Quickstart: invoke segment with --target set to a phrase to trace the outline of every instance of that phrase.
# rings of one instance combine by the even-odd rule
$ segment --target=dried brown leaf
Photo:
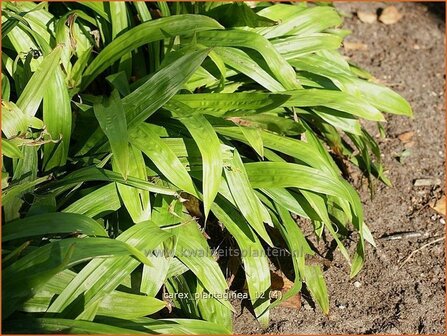
[[[184,204],[185,207],[188,211],[191,216],[198,218],[202,218],[204,216],[203,215],[200,208],[200,201],[195,197],[191,195],[186,193],[182,193],[181,196],[185,199]]]
[[[271,290],[274,291],[279,291],[283,294],[291,289],[294,283],[287,278],[282,272],[278,270],[279,271],[271,271],[271,283],[272,281]],[[301,307],[301,294],[299,293],[280,303],[280,306],[297,309],[298,311]]]
[[[253,123],[247,120],[237,117],[230,117],[226,119],[233,122],[236,124],[243,126],[252,126],[253,124]]]
[[[398,138],[401,142],[406,143],[410,142],[413,136],[414,136],[414,132],[412,131],[409,131],[402,133],[399,135],[398,134]]]
[[[233,256],[230,256],[227,264],[226,275],[228,287],[231,287],[238,271],[241,263],[240,264],[240,260],[238,257],[231,255]]]
[[[444,216],[446,216],[446,200],[445,195],[435,202],[429,205],[436,211]]]

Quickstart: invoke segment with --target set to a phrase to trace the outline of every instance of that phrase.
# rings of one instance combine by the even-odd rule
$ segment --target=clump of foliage
[[[232,331],[232,307],[225,294],[228,288],[224,272],[227,266],[210,253],[210,243],[223,238],[242,251],[240,260],[254,313],[262,325],[268,325],[269,309],[301,290],[303,282],[324,313],[329,311],[328,297],[321,266],[309,263],[307,258],[315,253],[295,220],[296,216],[312,221],[316,237],[332,236],[355,277],[364,263],[365,241],[375,244],[364,221],[360,198],[344,177],[344,162],[356,164],[368,178],[375,177],[387,184],[376,143],[359,120],[385,121],[382,112],[411,115],[410,105],[395,92],[374,82],[369,74],[346,61],[337,50],[348,32],[339,28],[343,20],[333,7],[300,3],[284,4],[260,3],[70,2],[64,3],[2,2],[2,189],[3,324],[5,332],[58,333],[227,333]],[[273,246],[287,248],[293,265],[294,285],[280,300],[270,301],[271,276],[268,257],[261,252]],[[171,314],[159,314],[166,305],[161,293],[169,293],[173,297]],[[344,238],[357,239],[355,253],[347,251]],[[173,295],[188,292],[189,298]]]

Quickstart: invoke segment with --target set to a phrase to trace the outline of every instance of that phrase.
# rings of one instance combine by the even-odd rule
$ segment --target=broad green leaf
[[[242,252],[242,261],[244,265],[245,276],[248,286],[250,297],[256,316],[263,327],[267,326],[269,321],[269,315],[267,309],[269,305],[270,277],[270,273],[269,264],[262,245],[260,241],[243,217],[239,214],[237,210],[226,201],[221,198],[212,205],[212,211],[230,233],[235,239]]]
[[[294,17],[299,13],[307,8],[307,4],[305,3],[297,2],[292,5],[281,3],[275,3],[270,6],[267,6],[258,11],[258,14],[271,20],[279,22],[288,20]]]
[[[298,224],[293,219],[290,215],[286,209],[281,206],[277,206],[278,215],[281,220],[276,223],[278,228],[282,234],[289,248],[292,255],[296,258],[300,258],[305,255],[314,255],[315,253],[311,248]],[[295,261],[297,265],[301,262],[297,259]],[[301,278],[302,276],[302,269],[300,269]]]
[[[294,187],[330,195],[339,197],[347,200],[351,200],[351,195],[346,189],[344,184],[339,180],[328,174],[310,167],[291,163],[279,162],[256,162],[245,164],[245,169],[251,184],[255,188],[263,188]]]
[[[225,31],[202,31],[197,34],[197,40],[204,45],[211,47],[240,47],[253,49],[259,53],[267,64],[267,65],[276,78],[283,86],[286,90],[292,90],[301,88],[301,86],[296,79],[296,75],[293,69],[281,55],[274,49],[269,41],[258,34],[252,32],[239,30],[229,30]]]
[[[69,331],[74,334],[146,334],[146,332],[118,327],[108,324],[102,324],[93,322],[68,319],[52,318],[32,318],[28,317],[25,319],[17,319],[11,320],[4,329],[9,330],[13,333],[32,333],[36,332],[41,333],[57,333],[63,331]]]
[[[171,230],[177,237],[176,257],[182,261],[197,277],[206,290],[216,298],[222,305],[222,309],[228,309],[233,310],[232,306],[225,297],[224,293],[227,291],[228,287],[224,277],[216,261],[212,258],[210,250],[203,235],[199,230],[195,222],[191,222]]]
[[[289,61],[297,69],[313,73],[330,79],[339,89],[348,93],[358,98],[362,98],[379,110],[389,113],[412,116],[412,109],[408,102],[398,94],[387,87],[357,78],[354,74],[349,71],[349,64],[347,71],[331,60],[320,56],[312,55],[313,56],[306,55]]]
[[[332,34],[322,33],[318,33],[305,36],[292,36],[279,39],[271,41],[273,45],[276,49],[286,60],[290,60],[304,55],[310,53],[328,49],[332,50],[337,49],[340,47],[342,40],[340,37]]]
[[[130,94],[131,90],[128,81],[127,76],[124,71],[120,71],[120,72],[112,74],[106,77],[107,81],[119,92],[121,96],[126,96]]]
[[[262,158],[264,157],[264,147],[263,143],[260,129],[252,127],[246,127],[242,126],[241,128],[242,132],[250,145],[255,150],[258,155]]]
[[[177,258],[173,258],[170,263],[168,271],[166,276],[167,278],[176,277],[185,273],[190,270],[188,268],[185,264],[184,264]]]
[[[120,172],[125,179],[127,179],[129,162],[127,125],[126,122],[126,117],[118,91],[114,90],[110,97],[105,98],[100,102],[94,105],[94,112],[97,119],[102,130],[107,137],[109,141],[115,161]]]
[[[82,88],[86,88],[98,75],[120,58],[127,53],[145,44],[155,41],[161,40],[178,35],[190,35],[200,31],[212,29],[219,29],[223,27],[212,19],[204,16],[196,15],[178,15],[178,16],[162,18],[158,20],[148,21],[141,24],[133,28],[122,34],[105,47],[90,64],[85,71],[82,83]]]
[[[404,98],[394,91],[387,87],[371,82],[359,79],[357,79],[352,84],[348,84],[349,92],[355,94],[359,92],[374,106],[378,109],[384,112],[413,117],[413,112],[411,106]]]
[[[133,221],[136,223],[151,219],[151,212],[150,195],[149,191],[136,188],[132,186],[127,186],[123,184],[118,184],[118,190],[121,198]],[[146,167],[142,153],[134,146],[129,144],[128,154],[129,152],[129,176],[131,176],[142,180],[147,181],[147,176]],[[112,162],[114,169],[118,167],[115,158]]]
[[[10,82],[8,76],[2,72],[1,74],[1,78],[2,96],[2,101],[4,100],[9,101],[10,97],[10,89],[11,91]]]
[[[355,277],[360,271],[363,266],[365,258],[364,253],[364,244],[363,240],[360,240],[357,244],[357,246],[355,254],[353,258],[351,267],[350,276],[351,279]]]
[[[61,64],[67,74],[71,71],[72,65],[70,61],[71,55],[73,51],[73,45],[70,40],[70,30],[67,23],[68,18],[70,14],[67,13],[59,19],[55,25],[55,31],[54,29],[56,43],[64,46],[61,57]],[[46,43],[49,44],[49,41]]]
[[[249,93],[238,92],[236,93],[221,93],[185,94],[177,94],[171,100],[180,102],[190,107],[191,109],[191,113],[198,113],[210,115],[217,117],[231,117],[233,116],[240,117],[244,115],[256,114],[269,111],[286,103],[286,102],[290,97],[290,95],[261,93],[257,92]]]
[[[164,175],[175,185],[179,188],[193,195],[198,195],[195,187],[190,176],[178,158],[166,144],[155,134],[151,130],[146,124],[141,124],[130,132],[130,142],[137,148],[150,158],[161,172]]]
[[[17,107],[22,110],[25,115],[29,116],[33,116],[35,115],[40,104],[47,86],[53,78],[59,63],[62,51],[62,46],[58,46],[47,56],[46,56],[27,84],[16,103]]]
[[[260,28],[256,30],[265,37],[269,39],[281,36],[294,35],[306,35],[322,31],[328,28],[336,26],[340,24],[342,20],[335,8],[320,6],[298,11],[295,15],[291,16],[286,19],[282,18],[281,23],[272,27],[266,28]],[[260,15],[263,15],[261,11]]]
[[[225,85],[226,72],[227,70],[225,66],[225,64],[222,59],[215,51],[216,50],[211,50],[209,54],[210,59],[211,59],[219,71],[220,73],[221,78],[220,79],[220,88],[218,89],[224,89]]]
[[[109,4],[110,17],[111,21],[112,31],[112,39],[114,39],[118,36],[125,31],[128,26],[128,21],[126,3],[124,2],[115,2]]]
[[[58,233],[78,233],[95,236],[103,236],[107,237],[107,233],[101,225],[88,217],[79,214],[61,213],[50,213],[26,217],[7,224],[2,227],[2,240],[3,242],[21,238],[46,235]]]
[[[292,219],[288,211],[281,206],[276,206],[280,220],[275,220],[274,223],[279,230],[286,243],[290,253],[291,253],[295,277],[293,286],[278,299],[271,304],[271,308],[275,307],[292,296],[297,294],[301,289],[305,270],[305,266],[304,264],[306,255],[314,255],[314,253],[310,247],[297,223]]]
[[[221,182],[223,162],[219,139],[212,126],[204,116],[200,115],[193,115],[191,109],[187,106],[183,104],[170,102],[166,108],[172,111],[177,118],[182,122],[191,134],[199,149],[202,157],[203,165],[203,179],[202,188],[204,207],[205,220],[207,218],[212,204],[218,192]]]
[[[237,3],[223,4],[207,12],[206,14],[211,17],[215,19],[225,27],[246,27],[244,26],[252,27],[272,25],[276,22],[262,16],[257,15],[246,3],[242,2]]]
[[[203,286],[200,281],[197,281],[197,288],[195,292],[199,298],[197,304],[202,317],[206,321],[213,322],[226,329],[231,331],[233,328],[233,312],[222,305],[217,299],[213,297],[209,298],[208,294]]]
[[[310,218],[308,212],[303,209],[303,205],[298,199],[296,194],[292,195],[290,191],[284,188],[269,188],[267,189],[261,189],[261,191],[273,200],[276,204],[281,206],[293,213],[305,218]]]
[[[253,80],[266,89],[273,92],[277,92],[285,90],[284,86],[274,78],[250,57],[247,53],[242,50],[236,48],[228,47],[215,47],[214,50],[216,54],[220,56],[223,62],[235,70],[245,75]]]
[[[82,214],[88,217],[93,218],[98,215],[118,210],[121,206],[120,200],[118,195],[117,188],[115,183],[110,183],[102,187],[98,188],[72,203],[61,211],[68,213]]]
[[[26,185],[37,179],[38,169],[38,148],[35,146],[23,146],[20,148],[22,156],[19,159],[13,160],[13,172],[11,184],[19,183],[22,185]],[[12,188],[8,190],[8,194],[4,196],[2,200],[4,219],[9,222],[20,217],[20,210],[24,202],[21,198],[26,192],[32,192],[32,188],[25,189],[21,189],[20,186],[14,186],[14,192],[11,196],[9,192]]]
[[[165,307],[166,303],[150,296],[137,295],[118,291],[112,291],[112,293],[106,296],[97,309],[102,316],[114,316],[113,308],[118,312],[127,318],[132,318],[139,317],[151,314]],[[54,276],[29,300],[23,305],[23,311],[31,313],[41,312],[42,313],[46,312],[48,308],[51,304],[55,296],[59,295],[72,280],[76,275],[76,273],[68,270],[64,270]]]
[[[81,316],[86,312],[93,308],[97,309],[104,296],[110,294],[140,263],[139,261],[129,257],[124,256],[115,258],[105,259],[96,258],[89,262],[76,276],[64,290],[56,299],[49,308],[49,312],[63,312],[64,316],[76,317]],[[132,248],[145,256],[150,250],[154,248],[161,242],[172,236],[169,233],[161,230],[152,222],[146,221],[133,226],[121,234],[115,241],[132,246]],[[79,309],[75,306],[80,302],[74,301],[82,295],[83,302]],[[88,282],[88,289],[81,285]],[[98,311],[94,311],[93,316],[94,317]],[[81,314],[78,313],[81,308]],[[146,256],[144,260],[148,260]]]
[[[121,320],[102,318],[95,322],[55,318],[30,318],[28,316],[26,320],[20,319],[14,319],[5,327],[15,333],[28,333],[32,332],[55,333],[68,330],[74,334],[152,334],[230,334],[230,331],[217,324],[205,321],[189,319],[161,319],[141,318],[133,320]]]
[[[91,181],[118,182],[118,183],[134,187],[140,189],[168,195],[177,195],[177,191],[164,187],[163,187],[147,181],[129,176],[125,181],[120,174],[104,169],[98,168],[94,166],[86,167],[73,172],[60,180],[52,183],[48,187],[56,188],[69,186],[84,182]]]
[[[9,41],[11,49],[15,50],[20,58],[24,64],[30,50],[30,48],[35,49],[39,49],[38,44],[32,37],[27,34],[26,29],[30,29],[28,22],[20,15],[13,14],[9,15],[6,11],[2,13],[2,24],[8,25],[10,21],[16,21],[10,27],[6,27],[8,36],[4,35],[4,41],[1,45],[7,45]],[[29,61],[29,65],[32,71],[36,71],[42,60],[30,59]],[[23,22],[27,22],[26,24],[21,23]],[[10,6],[12,4],[7,4]]]
[[[262,205],[253,190],[243,163],[238,152],[235,149],[233,159],[230,166],[224,168],[227,183],[232,196],[237,206],[252,228],[271,246],[274,246],[268,234],[264,225],[264,218],[262,208],[261,210]]]
[[[198,305],[200,298],[196,297],[200,286],[197,277],[191,272],[184,272],[186,273],[177,276],[168,278],[165,285],[166,290],[168,294],[172,296],[172,305],[176,308],[180,310],[184,313],[185,317],[197,319],[205,319],[206,317],[201,315],[201,311]],[[185,293],[181,296],[177,296],[176,293]]]
[[[302,123],[303,126],[306,130],[305,134],[307,143],[313,148],[313,151],[319,153],[332,168],[332,173],[337,176],[341,175],[340,174],[340,171],[338,167],[331,156],[327,151],[324,146],[321,140],[315,134],[307,123],[303,122]]]
[[[248,163],[244,165],[251,183],[254,188],[261,188],[294,187],[341,198],[349,202],[353,211],[356,215],[354,225],[362,232],[363,214],[360,200],[358,195],[349,184],[345,181],[318,170],[297,164],[281,162],[260,162],[258,163]]]
[[[300,107],[319,106],[323,106],[356,115],[369,120],[380,121],[384,121],[385,119],[379,110],[362,99],[348,94],[341,91],[312,89],[305,90],[296,90],[290,95],[292,96],[283,106],[296,106]]]
[[[350,264],[350,259],[349,254],[345,247],[338,237],[338,236],[333,227],[327,210],[326,201],[321,195],[304,190],[302,190],[301,193],[306,199],[318,215],[325,226],[335,240],[338,246],[340,251],[347,261]]]
[[[172,197],[159,194],[155,196],[152,209],[152,220],[160,227],[168,227],[182,222],[182,218],[183,206],[180,199],[176,199]]]
[[[6,279],[13,274],[26,274],[32,269],[43,271],[60,262],[63,258],[67,249],[73,245],[75,247],[74,252],[71,256],[67,264],[68,268],[73,266],[80,262],[93,257],[104,257],[124,255],[132,255],[142,262],[149,264],[148,260],[142,253],[125,243],[115,239],[99,238],[68,238],[45,245],[28,254],[7,268],[4,275]],[[44,265],[42,261],[46,262]]]
[[[124,107],[129,128],[136,127],[155,112],[173,96],[175,95],[182,86],[200,65],[208,54],[209,50],[199,50],[185,55],[161,69],[142,85],[122,100],[123,106]]]
[[[26,255],[8,267],[3,272],[3,287],[5,291],[3,298],[4,307],[8,306],[3,312],[4,316],[7,317],[16,310],[29,298],[50,278],[61,271],[94,257],[109,257],[123,255],[133,255],[142,261],[150,263],[143,254],[129,245],[118,240],[103,238],[71,238],[53,242],[39,248],[31,253]],[[16,282],[19,277],[21,282]],[[4,302],[8,302],[7,306]]]
[[[112,39],[114,39],[118,36],[124,32],[129,29],[128,15],[126,2],[122,1],[115,1],[109,3],[110,16],[112,29]],[[127,78],[131,77],[132,67],[132,53],[130,52],[121,57],[119,61],[119,65],[118,69],[125,72]]]
[[[214,76],[208,71],[201,66],[189,77],[189,78],[183,86],[184,89],[190,92],[194,92],[204,87],[210,88],[214,87],[220,83],[219,91],[222,86],[222,77],[220,80]]]
[[[203,319],[212,322],[217,323],[228,330],[232,330],[232,322],[231,311],[227,309],[218,301],[208,293],[198,279],[192,272],[190,272],[168,279],[166,284],[166,288],[170,294],[174,295],[172,302],[175,307],[182,310],[187,317],[197,319]],[[178,293],[185,293],[184,297],[180,297],[176,295]]]
[[[98,312],[97,310],[98,315],[116,317],[122,319],[131,319],[150,315],[162,309],[166,306],[166,302],[157,299],[153,297],[133,294],[118,291],[114,291],[110,294],[106,295],[99,305]]]
[[[171,12],[167,2],[162,1],[158,1],[157,3],[159,10],[160,8],[161,16],[163,17],[172,15],[171,14]]]
[[[9,102],[2,99],[2,131],[8,139],[9,139],[18,135],[26,132],[29,125],[29,118],[19,109],[17,105],[12,102]]]
[[[329,124],[339,129],[352,134],[361,135],[362,133],[361,129],[361,125],[358,119],[354,116],[350,114],[336,110],[327,108],[320,106],[322,107],[318,107],[311,109],[315,114]]]
[[[146,3],[142,2],[134,2],[133,5],[136,9],[138,13],[140,20],[143,22],[147,21],[152,20],[152,17]]]
[[[314,149],[310,145],[305,142],[277,135],[273,133],[265,131],[260,131],[264,146],[265,147],[278,151],[295,158],[301,162],[305,163],[315,168],[328,172],[333,173],[333,168],[327,160],[320,155],[316,154]],[[237,140],[246,143],[248,143],[240,128],[240,127],[231,124],[220,125],[214,122],[214,120],[210,122],[212,123],[217,133]]]
[[[15,199],[19,197],[25,192],[30,189],[40,184],[50,180],[51,176],[47,175],[28,182],[22,182],[18,184],[12,185],[11,185],[5,190],[3,190],[2,197],[2,204],[3,206],[7,206],[10,202],[14,202]]]
[[[160,289],[163,285],[168,277],[168,273],[172,260],[171,256],[164,252],[172,252],[164,250],[162,244],[154,249],[153,253],[148,255],[148,259],[151,261],[152,265],[143,265],[142,278],[141,280],[140,291],[145,294],[149,296],[156,296]]]
[[[13,12],[9,12],[6,10],[3,11],[5,17],[7,17],[8,18],[4,21],[2,16],[2,34],[3,38],[7,37],[11,30],[16,27],[19,23],[20,22],[26,24],[26,20],[23,19],[22,15],[18,15]]]
[[[72,87],[78,88],[81,83],[82,78],[82,74],[87,66],[88,66],[88,62],[92,53],[93,47],[90,47],[80,56],[74,64],[70,73],[68,76],[67,81],[70,85]]]
[[[23,156],[22,152],[20,150],[17,146],[17,145],[6,139],[2,138],[1,142],[2,146],[2,155],[4,155],[11,158],[22,158]]]
[[[109,21],[109,17],[106,11],[105,12],[104,4],[106,4],[102,2],[86,1],[85,2],[81,2],[81,4],[91,9],[96,13],[106,20]]]
[[[43,296],[49,293],[58,294],[60,294],[68,283],[76,276],[76,272],[66,269],[52,277],[49,281],[46,282],[44,286],[42,286],[40,291],[37,293],[42,296]],[[47,293],[42,293],[45,292]]]
[[[372,245],[372,246],[377,247],[377,246],[370,230],[366,224],[364,222],[363,224],[363,235],[364,239]]]
[[[58,140],[59,142],[55,144],[50,142],[44,145],[44,164],[45,170],[49,170],[59,166],[64,166],[67,160],[68,152],[70,143],[72,122],[72,115],[70,99],[64,79],[64,75],[62,69],[58,68],[54,72],[53,78],[47,85],[43,98],[43,120],[49,133],[53,140]]]
[[[287,116],[288,112],[285,111],[287,110],[281,111],[278,108],[278,113],[266,113],[246,116],[242,118],[241,124],[246,123],[250,127],[258,129],[259,137],[263,138],[262,137],[262,130],[270,131],[279,135],[285,135],[291,137],[300,134],[304,132],[301,121],[297,121],[293,119],[293,115],[289,117]]]
[[[320,266],[314,265],[306,265],[304,268],[304,280],[309,291],[318,303],[322,310],[324,314],[328,315],[329,311],[329,299],[327,291],[326,285]]]

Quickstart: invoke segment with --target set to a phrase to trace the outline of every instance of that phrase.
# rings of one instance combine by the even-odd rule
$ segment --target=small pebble
[[[313,308],[309,305],[304,305],[304,307],[303,305],[304,309],[309,310],[313,310]]]
[[[446,224],[444,223],[446,223],[444,218],[441,218],[440,221],[441,224],[444,225]]]
[[[431,220],[435,221],[437,219],[437,215],[432,215],[431,218]]]
[[[344,309],[347,307],[345,305],[341,304],[336,307],[340,309]]]
[[[422,179],[418,179],[414,180],[413,185],[416,187],[429,186],[436,185],[440,185],[441,183],[441,179],[437,178],[420,178]]]
[[[356,281],[353,283],[354,287],[358,288],[361,287],[361,283],[357,281]]]
[[[365,23],[373,23],[377,21],[377,17],[375,13],[363,12],[364,11],[359,11],[358,10],[357,15],[360,20],[361,21]]]

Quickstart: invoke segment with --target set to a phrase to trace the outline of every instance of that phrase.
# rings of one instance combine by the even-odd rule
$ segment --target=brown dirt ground
[[[387,116],[386,132],[388,137],[380,142],[389,177],[394,185],[391,189],[380,184],[375,198],[371,200],[364,184],[357,180],[357,186],[363,200],[366,220],[377,242],[377,248],[367,247],[367,260],[363,270],[355,279],[349,281],[349,268],[339,252],[335,252],[332,264],[325,272],[331,305],[328,318],[305,296],[301,310],[279,307],[272,310],[270,327],[263,331],[247,309],[239,310],[234,320],[234,333],[338,334],[348,333],[415,334],[420,333],[445,334],[445,272],[444,241],[433,244],[416,253],[408,262],[402,265],[402,261],[413,251],[443,235],[445,219],[428,206],[430,201],[440,197],[446,185],[442,181],[441,186],[415,187],[413,183],[416,178],[437,178],[444,182],[445,148],[444,144],[445,134],[444,87],[445,75],[444,9],[443,4],[398,3],[394,4],[404,16],[398,23],[392,25],[362,23],[353,13],[361,10],[375,13],[389,3],[337,3],[336,7],[347,15],[344,27],[353,30],[347,41],[367,44],[367,50],[346,51],[346,55],[354,62],[368,70],[408,99],[414,109],[415,119],[396,116]],[[413,130],[412,144],[407,145],[412,154],[400,163],[396,158],[405,148],[397,135]],[[398,232],[421,232],[420,237],[397,240],[386,240],[381,237]],[[323,255],[328,252],[323,245],[319,247]]]

